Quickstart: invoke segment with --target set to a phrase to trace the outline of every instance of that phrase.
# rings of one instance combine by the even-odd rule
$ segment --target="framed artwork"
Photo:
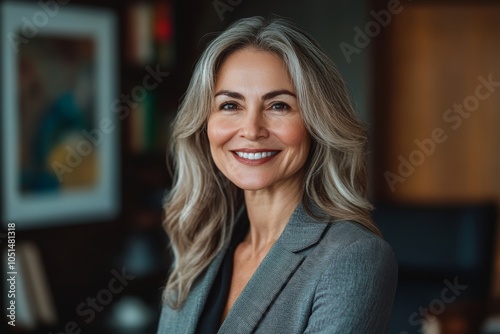
[[[67,223],[109,219],[119,211],[118,179],[119,175],[119,120],[113,113],[113,100],[117,99],[116,82],[116,59],[117,23],[115,14],[107,10],[70,6],[67,1],[20,3],[9,2],[1,4],[0,30],[1,34],[1,105],[2,215],[3,225],[14,221],[18,229],[31,228]]]

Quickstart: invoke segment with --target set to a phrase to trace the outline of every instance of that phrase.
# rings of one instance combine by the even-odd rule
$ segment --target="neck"
[[[295,209],[301,200],[302,196],[301,182],[294,182],[294,183],[282,186],[277,189],[268,189],[256,191],[245,191],[245,202],[250,225],[249,233],[243,242],[249,245],[254,253],[258,253],[263,250],[269,249],[279,237],[284,229]]]

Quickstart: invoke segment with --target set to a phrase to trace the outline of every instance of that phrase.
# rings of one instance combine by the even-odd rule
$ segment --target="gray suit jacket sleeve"
[[[330,334],[337,333],[386,333],[390,317],[395,288],[397,284],[397,263],[390,247],[381,239],[374,239],[356,241],[338,252],[333,260],[323,273],[316,289],[310,318],[304,333],[326,333]]]

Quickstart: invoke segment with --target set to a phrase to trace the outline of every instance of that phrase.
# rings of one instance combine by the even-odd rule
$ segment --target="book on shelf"
[[[137,153],[153,150],[155,146],[158,122],[157,119],[157,113],[154,93],[150,92],[146,92],[145,98],[141,101],[137,101],[135,107],[131,109],[129,132],[130,147],[132,152]]]
[[[175,60],[175,47],[173,11],[173,4],[169,1],[157,1],[155,2],[144,2],[133,4],[127,9],[126,24],[126,36],[125,40],[126,52],[126,59],[129,63],[141,66],[149,64],[160,64],[162,68],[170,68],[173,64]]]

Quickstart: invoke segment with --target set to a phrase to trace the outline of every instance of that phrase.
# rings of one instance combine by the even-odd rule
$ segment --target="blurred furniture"
[[[381,204],[377,205],[373,216],[385,238],[392,246],[399,263],[399,281],[393,311],[390,333],[420,333],[426,314],[434,315],[442,320],[442,333],[480,333],[479,329],[487,314],[488,310],[492,269],[492,260],[496,214],[496,205],[487,203],[483,204],[447,205],[421,205]],[[447,330],[447,326],[454,329]]]
[[[434,1],[425,0],[404,2],[404,11],[392,17],[392,21],[372,42],[374,54],[374,70],[373,149],[374,153],[372,177],[375,197],[378,201],[403,202],[419,202],[423,201],[473,203],[491,200],[500,205],[500,149],[499,113],[500,97],[498,87],[493,88],[484,82],[490,80],[496,82],[500,81],[500,43],[500,3],[496,1]],[[496,263],[492,294],[499,300],[500,293],[500,247],[496,247]],[[400,176],[392,185],[387,179],[388,172]],[[387,6],[387,1],[374,0],[378,10]],[[500,234],[497,233],[497,243],[500,243]]]

